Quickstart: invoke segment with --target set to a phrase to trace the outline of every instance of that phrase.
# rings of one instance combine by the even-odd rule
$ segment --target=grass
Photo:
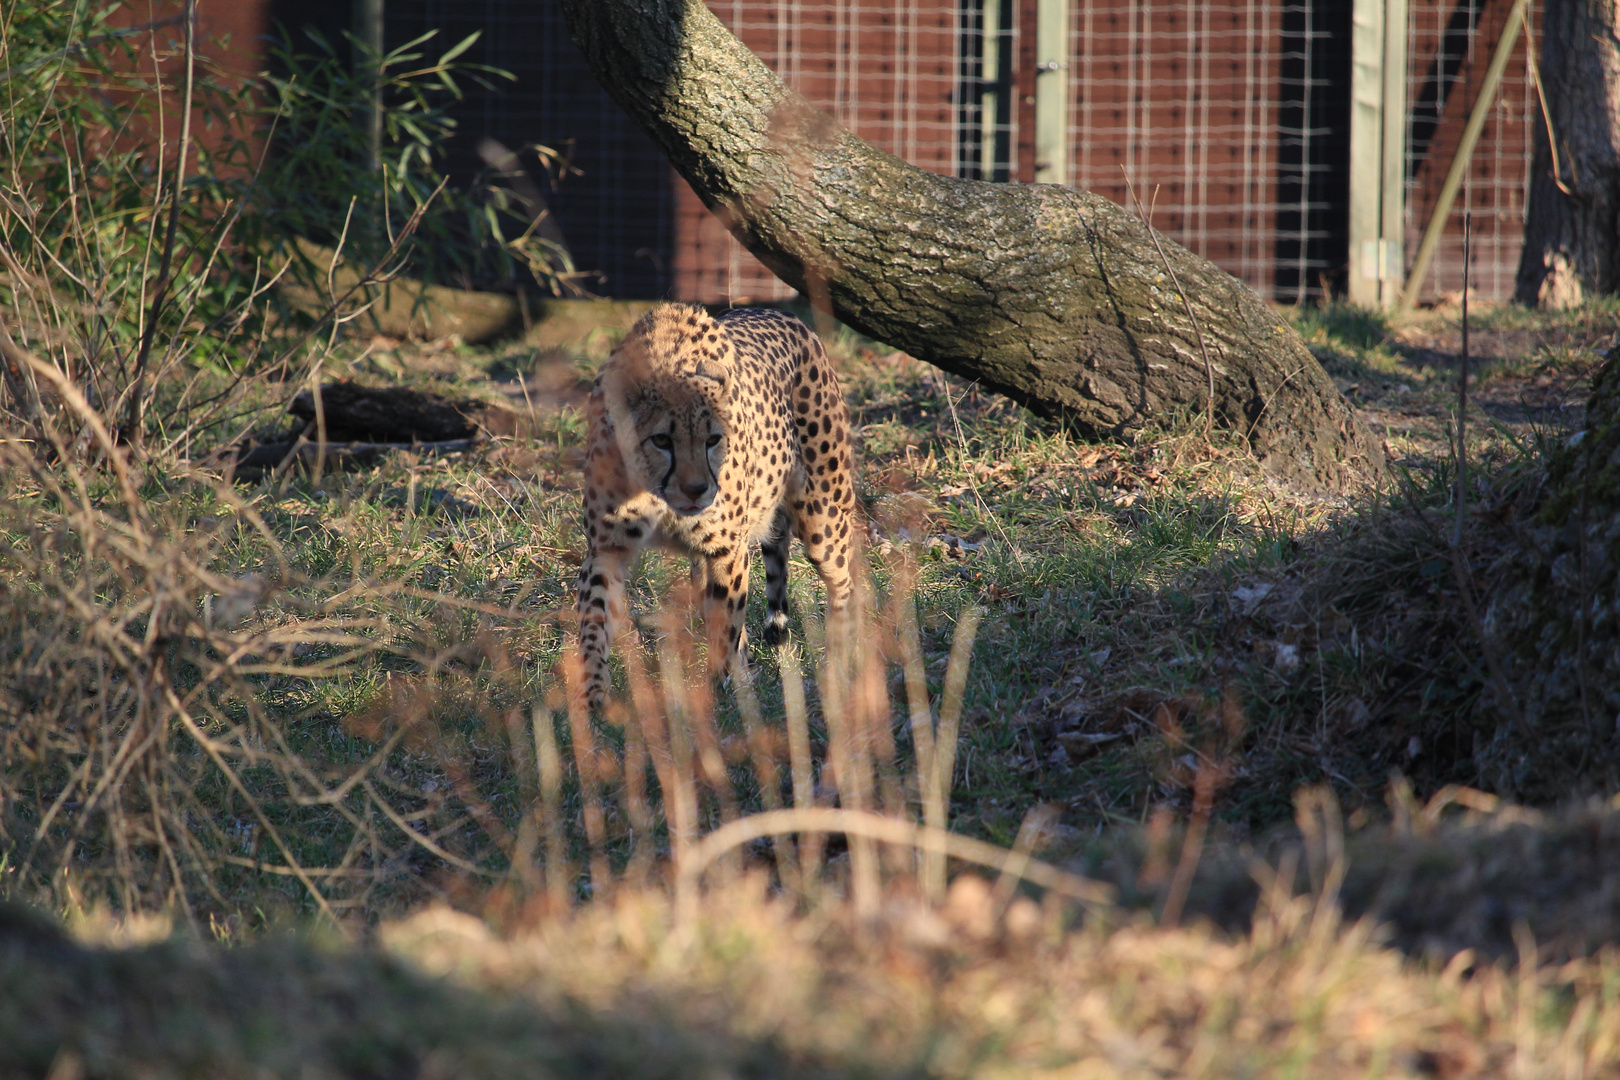
[[[1590,916],[1608,872],[1561,857],[1573,837],[1613,835],[1607,809],[1412,828],[1448,783],[1554,806],[1574,792],[1614,790],[1601,768],[1500,735],[1446,554],[1451,475],[1443,458],[1407,466],[1405,487],[1349,507],[1297,501],[1266,486],[1240,450],[1167,429],[1127,445],[1095,445],[852,335],[832,342],[861,433],[873,600],[866,666],[845,677],[828,664],[813,573],[796,558],[791,591],[812,680],[802,715],[774,657],[756,657],[760,727],[732,691],[708,707],[689,696],[681,647],[642,660],[659,681],[619,673],[634,707],[587,726],[566,710],[567,629],[578,540],[579,390],[612,340],[612,329],[576,353],[514,343],[487,350],[362,341],[321,355],[322,378],[352,375],[526,401],[526,434],[455,455],[393,454],[360,471],[283,472],[244,486],[179,458],[152,455],[122,478],[115,451],[42,460],[20,443],[5,447],[5,889],[69,915],[87,944],[51,944],[77,977],[162,987],[153,1016],[203,1010],[221,978],[254,986],[271,1029],[211,1018],[208,1036],[94,1036],[60,1016],[21,1014],[22,1062],[117,1076],[144,1063],[221,1073],[451,1062],[471,1076],[535,1058],[604,1071],[735,1069],[964,1073],[1092,1063],[1105,1071],[1445,1071],[1494,1072],[1527,1055],[1539,1067],[1611,1069],[1609,928]],[[1113,885],[1117,900],[1085,919],[1053,900],[1043,909],[964,875],[941,908],[916,901],[930,877],[916,859],[857,839],[745,847],[684,915],[651,872],[696,830],[793,798],[788,734],[798,714],[825,794],[835,773],[842,803],[925,817],[927,764],[914,731],[919,689],[928,725],[961,719],[944,820],[956,832],[1043,856]],[[1486,577],[1512,539],[1487,527],[1520,503],[1537,468],[1533,424],[1481,430],[1470,566]],[[1322,332],[1316,342],[1411,381],[1409,457],[1443,438],[1439,365],[1424,369],[1386,343]],[[645,631],[680,645],[666,608],[685,567],[654,555],[631,582]],[[144,949],[98,952],[94,926],[156,909],[184,928]],[[945,693],[952,639],[969,608],[982,614],[972,665],[956,695]],[[1312,842],[1299,788],[1350,815],[1330,849]],[[807,880],[782,866],[770,904],[734,874],[780,860],[823,867]],[[381,950],[277,936],[311,920],[382,943]],[[1533,939],[1546,947],[1532,1003],[1507,969]],[[129,990],[107,998],[107,1030],[146,1031]],[[361,1018],[338,1031],[292,999],[322,985],[314,998]],[[430,901],[483,913],[507,938],[420,909]],[[77,414],[71,401],[44,426],[59,447]],[[846,944],[866,934],[886,943],[878,966]],[[34,978],[37,949],[12,952],[18,980]],[[649,717],[699,720],[684,742]],[[803,980],[768,994],[761,981],[784,967]],[[915,606],[917,660],[907,661],[905,604]],[[1542,891],[1515,888],[1528,864]],[[195,935],[231,946],[196,953]]]
[[[1445,517],[1450,494],[1445,461],[1413,471],[1409,488],[1347,512],[1299,502],[1266,488],[1239,451],[1168,432],[1127,447],[1091,445],[923,366],[850,337],[835,344],[863,439],[865,502],[874,525],[869,566],[880,591],[913,576],[923,651],[936,694],[951,631],[965,605],[985,611],[967,691],[952,816],[956,829],[1010,844],[1031,804],[1056,804],[1064,829],[1146,819],[1158,805],[1189,809],[1190,779],[1175,761],[1215,738],[1238,764],[1223,787],[1218,815],[1241,836],[1287,819],[1295,786],[1330,781],[1350,809],[1380,805],[1391,768],[1409,774],[1427,793],[1456,782],[1542,799],[1533,783],[1505,789],[1467,741],[1489,721],[1468,627],[1460,623],[1443,540],[1423,515]],[[273,550],[286,575],[256,619],[292,625],[313,607],[346,624],[369,625],[365,658],[320,678],[292,678],[258,703],[314,740],[294,749],[322,757],[391,707],[390,682],[430,673],[439,686],[425,714],[470,749],[493,723],[492,748],[508,741],[490,714],[529,706],[554,685],[577,557],[579,413],[530,396],[532,437],[443,458],[396,455],[365,471],[274,478],[236,495],[198,477],[148,475],[142,502],[179,520],[230,517],[229,501],[245,499],[265,524],[219,542],[218,574],[254,576]],[[540,354],[510,345],[492,351],[373,348],[325,361],[328,375],[365,374],[382,362],[423,384],[489,394],[517,371],[570,364],[584,381],[600,356]],[[631,583],[637,610],[654,613],[685,568],[652,555]],[[821,603],[808,567],[795,560],[791,599],[801,613]],[[1222,697],[1236,700],[1241,734],[1210,734]],[[766,660],[759,689],[768,712],[780,714],[781,688]],[[721,732],[742,730],[732,700],[720,701]],[[1500,500],[1515,498],[1511,469],[1482,482],[1501,485]],[[490,776],[503,799],[516,800],[516,779]],[[1500,444],[1502,431],[1486,429],[1481,446]]]
[[[1567,784],[1504,786],[1468,742],[1489,718],[1439,535],[1423,516],[1446,516],[1450,486],[1444,460],[1410,471],[1409,488],[1353,510],[1298,502],[1266,487],[1239,450],[1168,431],[1127,446],[1091,445],[908,359],[849,336],[834,343],[863,440],[863,499],[874,525],[869,564],[880,592],[913,578],[924,657],[936,695],[952,628],[970,603],[986,613],[964,699],[962,743],[952,797],[953,827],[1009,844],[1031,804],[1055,804],[1065,830],[1144,820],[1160,805],[1189,810],[1190,778],[1175,762],[1213,738],[1236,763],[1219,799],[1218,816],[1241,837],[1288,819],[1294,787],[1329,781],[1350,809],[1379,806],[1392,768],[1410,775],[1424,792],[1459,782],[1537,799]],[[147,471],[137,512],[163,518],[150,531],[210,537],[210,570],[221,580],[253,580],[252,627],[296,628],[313,614],[362,631],[354,653],[313,647],[300,660],[349,658],[314,677],[298,670],[255,689],[254,706],[301,733],[293,751],[352,764],[399,679],[436,682],[422,719],[455,734],[434,753],[488,752],[490,798],[518,801],[500,713],[543,699],[560,656],[580,542],[576,526],[581,425],[577,408],[530,396],[530,437],[447,457],[392,456],[365,471],[271,477],[254,488],[232,488],[183,469]],[[384,343],[322,361],[326,376],[376,377],[381,364],[407,382],[522,399],[510,382],[517,372],[572,367],[574,386],[589,377],[600,351],[427,350]],[[631,583],[636,609],[654,613],[684,567],[652,555]],[[1339,315],[1302,315],[1302,331],[1348,353],[1389,348],[1352,320],[1343,337],[1326,337]],[[12,489],[18,539],[55,510],[38,477]],[[801,613],[820,608],[813,575],[796,559],[791,600]],[[758,687],[768,713],[780,715],[782,690],[767,660]],[[1235,700],[1242,733],[1213,735],[1222,697]],[[730,697],[719,703],[722,732],[742,730]],[[1483,452],[1505,444],[1502,430],[1476,425]],[[1481,482],[1500,485],[1503,506],[1515,497],[1511,469]],[[344,852],[316,848],[313,865],[341,866]],[[219,528],[250,508],[263,528]],[[430,752],[406,786],[433,783]],[[1441,376],[1418,368],[1402,375],[1421,389]],[[201,608],[218,583],[182,600]]]
[[[1611,957],[1566,963],[1490,965],[1461,952],[1448,962],[1414,963],[1384,945],[1373,921],[1343,922],[1329,893],[1299,895],[1273,878],[1245,931],[1230,935],[1207,923],[1170,929],[1127,915],[1069,926],[1060,908],[1018,898],[1003,911],[990,884],[964,875],[938,909],[895,895],[876,921],[858,922],[841,906],[803,912],[755,875],[712,888],[697,916],[682,920],[663,893],[644,891],[492,930],[485,921],[439,907],[384,926],[370,949],[282,933],[232,950],[203,950],[181,937],[85,919],[72,939],[33,915],[9,909],[0,939],[0,985],[29,987],[0,1014],[0,1063],[24,1074],[269,1076],[844,1075],[1349,1076],[1607,1076],[1620,1067],[1620,974]],[[1537,945],[1520,931],[1521,960],[1534,958]]]

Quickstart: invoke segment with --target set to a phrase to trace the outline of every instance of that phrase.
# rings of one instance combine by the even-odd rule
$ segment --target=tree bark
[[[1104,198],[1063,186],[988,184],[927,173],[856,138],[789,89],[697,0],[562,0],[571,34],[604,87],[650,134],[701,198],[757,258],[819,308],[862,332],[1095,436],[1126,436],[1178,411],[1197,418],[1208,406],[1213,375],[1215,422],[1245,437],[1268,476],[1307,490],[1342,492],[1384,473],[1383,451],[1285,320],[1238,280],[1166,239],[1162,256],[1144,223]]]
[[[1500,560],[1501,570],[1487,586],[1483,626],[1503,650],[1528,731],[1536,732],[1541,746],[1531,754],[1575,751],[1588,778],[1601,777],[1605,757],[1611,778],[1617,767],[1614,750],[1620,738],[1615,716],[1620,707],[1620,547],[1614,543],[1620,532],[1620,353],[1613,354],[1597,371],[1581,430],[1554,445],[1546,457],[1546,471],[1535,513],[1517,529],[1526,543]]]
[[[1586,297],[1620,292],[1620,45],[1614,0],[1547,0],[1543,18],[1541,52],[1545,114],[1556,140],[1556,163],[1546,124],[1538,124],[1523,248],[1515,296],[1521,303],[1561,310],[1580,304]]]

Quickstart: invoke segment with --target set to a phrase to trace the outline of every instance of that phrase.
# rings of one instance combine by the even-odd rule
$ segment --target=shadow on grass
[[[218,1080],[276,1077],[455,1078],[729,1076],[826,1076],[826,1069],[803,1066],[762,1038],[696,1030],[653,1015],[618,1016],[608,1009],[591,1009],[561,994],[543,1003],[510,994],[493,994],[429,977],[374,949],[338,946],[291,935],[233,948],[209,947],[181,935],[131,948],[88,947],[72,939],[49,918],[15,903],[0,904],[0,1072],[7,1076],[98,1077],[205,1076]]]

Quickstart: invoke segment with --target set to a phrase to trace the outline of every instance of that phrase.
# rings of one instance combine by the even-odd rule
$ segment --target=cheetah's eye
[[[673,441],[669,435],[663,433],[659,433],[651,436],[649,440],[657,448],[663,450],[673,450]]]
[[[711,449],[718,445],[721,440],[721,436],[718,434],[712,434],[707,438],[706,446]]]

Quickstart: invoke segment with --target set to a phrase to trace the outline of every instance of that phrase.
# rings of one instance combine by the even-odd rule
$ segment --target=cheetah
[[[663,305],[642,316],[604,366],[589,397],[583,504],[588,548],[578,578],[579,649],[587,701],[595,709],[606,700],[609,648],[628,616],[623,580],[640,548],[655,546],[691,557],[693,584],[702,592],[710,678],[722,678],[746,641],[745,618],[751,546],[758,543],[764,555],[768,612],[763,635],[768,646],[782,642],[787,630],[786,577],[790,536],[797,534],[826,588],[829,614],[843,612],[852,594],[856,511],[849,415],[821,342],[801,321],[780,311],[733,309],[715,318],[698,306]]]

